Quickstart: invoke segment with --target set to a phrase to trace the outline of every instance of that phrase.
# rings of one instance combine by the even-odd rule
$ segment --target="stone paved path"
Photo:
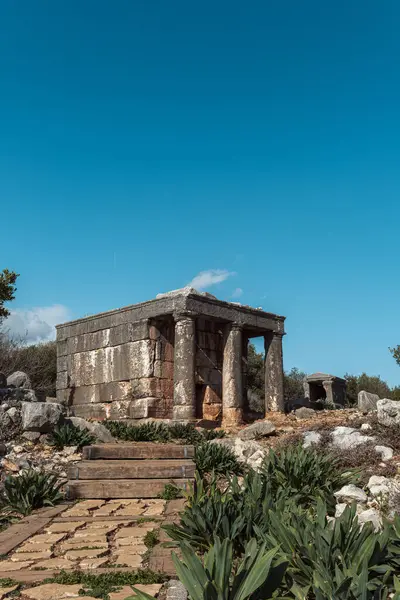
[[[51,509],[32,516],[9,528],[0,535],[0,555],[5,556],[0,562],[0,578],[10,577],[20,581],[40,581],[60,570],[94,570],[101,572],[112,570],[133,570],[146,567],[169,574],[174,573],[171,555],[172,550],[165,547],[166,533],[159,530],[162,523],[174,521],[183,507],[184,500],[178,500],[167,502],[159,499],[139,500],[85,500],[72,505]],[[157,533],[160,543],[150,550],[145,543],[146,534],[153,531]]]

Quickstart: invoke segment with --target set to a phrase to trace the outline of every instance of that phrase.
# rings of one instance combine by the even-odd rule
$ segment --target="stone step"
[[[88,446],[83,448],[83,458],[88,460],[107,459],[119,460],[134,459],[188,459],[194,457],[194,447],[189,445],[167,444],[163,444],[147,442],[132,442],[134,443],[105,444]]]
[[[70,466],[68,470],[68,477],[72,480],[96,480],[113,479],[117,480],[122,479],[165,479],[169,478],[174,479],[180,479],[193,478],[195,471],[195,465],[192,460],[172,459],[165,460],[109,460],[83,461]]]
[[[105,479],[103,480],[73,480],[68,482],[65,487],[66,496],[68,500],[78,499],[82,498],[89,499],[98,499],[147,498],[156,498],[162,493],[166,485],[171,484],[188,492],[191,484],[195,481],[191,479]]]

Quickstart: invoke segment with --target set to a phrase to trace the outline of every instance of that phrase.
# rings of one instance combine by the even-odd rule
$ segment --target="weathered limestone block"
[[[92,423],[78,417],[71,417],[67,420],[77,427],[82,430],[87,430],[95,436],[97,441],[101,443],[109,443],[114,441],[113,437],[107,428],[103,425],[99,423]]]
[[[123,382],[113,382],[80,387],[76,388],[72,391],[73,395],[73,404],[102,403],[132,399],[132,387],[130,382],[121,381]]]
[[[30,402],[22,402],[21,410],[22,426],[24,431],[34,431],[44,433],[50,432],[63,421],[63,413],[61,405],[57,403],[39,402],[32,403]]]
[[[72,354],[78,352],[85,352],[105,347],[109,345],[110,339],[110,329],[106,329],[97,332],[84,334],[77,336],[72,337],[68,339],[67,345],[68,349],[68,354]]]
[[[217,421],[221,420],[222,416],[222,404],[221,402],[217,404],[203,404],[203,420]]]
[[[379,399],[380,399],[378,395],[374,394],[364,391],[360,391],[358,394],[358,409],[364,413],[376,410],[377,408],[377,403]]]
[[[57,372],[63,371],[67,371],[67,357],[65,356],[61,356],[57,358]]]
[[[203,404],[221,404],[222,402],[220,392],[218,393],[216,389],[209,385],[205,387],[203,399]]]
[[[378,420],[380,424],[388,426],[400,423],[400,401],[395,401],[387,399],[382,399],[377,402]]]
[[[19,388],[30,389],[32,388],[31,382],[29,376],[25,373],[21,371],[17,371],[10,375],[7,379],[7,387],[15,388]]]
[[[133,341],[137,341],[149,339],[150,335],[148,320],[144,320],[131,323],[124,323],[111,328],[109,344],[111,346],[115,346],[127,343]]]
[[[63,340],[61,341],[57,341],[57,357],[64,356],[66,356],[68,353],[67,340]]]
[[[56,385],[56,389],[64,389],[68,387],[68,382],[67,371],[58,371],[57,374]]]

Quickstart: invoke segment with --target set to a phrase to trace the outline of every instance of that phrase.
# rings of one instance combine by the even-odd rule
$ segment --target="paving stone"
[[[126,538],[118,538],[115,542],[116,546],[119,547],[139,546],[143,546],[147,548],[143,542],[143,538],[132,537],[128,537]]]
[[[75,536],[80,534],[89,532],[95,534],[102,532],[107,533],[115,530],[122,525],[126,524],[126,522],[122,521],[123,522],[118,521],[108,524],[104,522],[100,522],[96,523],[94,522],[88,523],[84,529],[79,529],[75,534]]]
[[[112,592],[109,594],[110,600],[125,600],[127,597],[136,595],[132,588],[129,586],[123,586],[120,591],[116,592]],[[162,586],[161,584],[153,584],[149,585],[140,584],[133,586],[143,592],[148,594],[153,597],[157,596]]]
[[[128,554],[124,553],[126,554],[121,554],[113,556],[113,557],[115,564],[127,566],[134,568],[139,568],[142,564],[142,558],[140,555],[136,554]]]
[[[132,538],[123,538],[121,541],[130,540],[131,542],[130,544],[123,544],[117,543],[115,552],[123,552],[129,554],[139,554],[141,555],[147,552],[148,548],[145,544],[132,543],[132,540]],[[133,538],[134,540],[137,538]]]
[[[122,508],[118,509],[114,514],[114,516],[137,516],[142,515],[145,508],[145,506],[143,502],[140,501],[138,502],[127,505]]]
[[[0,600],[3,600],[7,595],[8,594],[16,590],[19,586],[18,583],[17,585],[6,587],[0,587]]]
[[[82,584],[71,585],[67,585],[52,583],[46,584],[24,590],[24,595],[34,600],[61,600],[71,598],[79,598],[79,592],[82,588]]]
[[[102,558],[89,558],[82,561],[81,560],[80,566],[79,564],[80,569],[96,569],[107,563],[109,559],[109,557],[104,557]]]
[[[107,540],[106,536],[102,533],[98,535],[93,535],[91,534],[75,536],[66,541],[71,541],[81,543],[86,543],[86,545],[92,545],[98,543],[106,543],[107,545]]]
[[[90,500],[85,500],[76,504],[73,507],[62,514],[62,517],[68,517],[75,516],[79,517],[91,515],[90,511],[100,507],[106,503],[106,500],[96,499]]]
[[[14,562],[10,560],[6,560],[8,561],[1,561],[0,564],[0,572],[15,571],[27,568],[34,563],[32,561]]]
[[[37,543],[31,544],[29,539],[27,542],[23,544],[18,548],[17,547],[16,553],[33,553],[51,551],[52,544],[42,543]]]
[[[104,555],[105,549],[100,549],[94,550],[84,549],[82,550],[73,550],[69,551],[65,554],[65,558],[69,560],[75,561],[80,559],[91,558],[98,558],[103,553]]]
[[[49,550],[45,551],[39,552],[26,552],[28,553],[22,552],[13,554],[10,558],[13,561],[22,562],[20,561],[35,560],[49,558],[52,556],[52,552]]]
[[[149,505],[145,511],[143,512],[143,516],[158,516],[163,514],[165,507],[166,502],[163,500],[159,501],[159,502],[155,500],[155,501],[151,502],[150,500]]]
[[[59,547],[59,551],[63,553],[70,551],[77,550],[82,550],[83,548],[98,549],[107,550],[109,546],[108,543],[96,543],[88,544],[84,542],[75,542],[67,540],[66,542],[62,543]]]
[[[75,531],[80,527],[82,527],[87,522],[83,521],[78,521],[76,522],[54,522],[49,525],[45,528],[48,533],[71,533]]]
[[[147,531],[142,528],[138,526],[136,526],[131,527],[125,527],[116,532],[115,539],[117,539],[125,537],[134,537],[143,538],[145,535]]]
[[[176,549],[162,547],[161,545],[157,545],[153,550],[150,556],[149,561],[149,569],[158,572],[162,572],[168,574],[175,574],[175,567],[172,558],[172,552],[179,554]]]
[[[68,535],[65,533],[58,533],[56,534],[39,534],[34,536],[29,539],[29,543],[33,544],[40,543],[44,543],[50,545],[52,545],[58,542]]]
[[[41,562],[35,564],[35,567],[41,570],[58,569],[70,569],[75,568],[74,562],[63,557],[58,557],[51,559],[47,559]],[[22,564],[21,562],[17,564]]]

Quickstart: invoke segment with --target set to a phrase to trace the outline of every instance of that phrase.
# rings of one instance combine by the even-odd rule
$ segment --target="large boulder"
[[[358,394],[358,407],[359,411],[365,413],[373,411],[377,409],[377,403],[380,399],[378,395],[365,391],[360,391]]]
[[[10,375],[7,379],[7,387],[21,388],[30,389],[32,388],[31,382],[29,376],[25,373],[21,371],[16,371]]]
[[[309,419],[314,417],[316,413],[312,408],[309,408],[304,406],[295,410],[294,414],[297,419]]]
[[[307,448],[313,445],[317,445],[320,443],[321,439],[321,433],[320,433],[316,431],[307,431],[303,433],[303,448]]]
[[[72,423],[75,426],[82,430],[87,430],[95,437],[97,442],[104,443],[110,443],[115,441],[109,430],[105,426],[98,422],[89,422],[82,418],[78,417],[69,417],[68,422]]]
[[[261,466],[263,461],[266,456],[266,452],[260,444],[252,440],[242,440],[237,437],[233,438],[225,438],[212,440],[210,443],[218,444],[230,448],[235,455],[239,462],[246,464],[255,470],[258,470]]]
[[[44,433],[49,433],[57,426],[61,424],[64,420],[62,408],[59,404],[54,403],[38,402],[33,403],[27,402],[23,402],[21,411],[22,419],[22,427],[24,431],[34,431]]]
[[[264,420],[252,424],[245,428],[240,432],[238,437],[242,440],[250,440],[259,439],[265,436],[268,436],[275,432],[275,426],[269,420]]]
[[[396,424],[400,424],[400,401],[396,401],[387,399],[383,399],[377,401],[377,410],[378,422],[383,425],[388,426]]]

